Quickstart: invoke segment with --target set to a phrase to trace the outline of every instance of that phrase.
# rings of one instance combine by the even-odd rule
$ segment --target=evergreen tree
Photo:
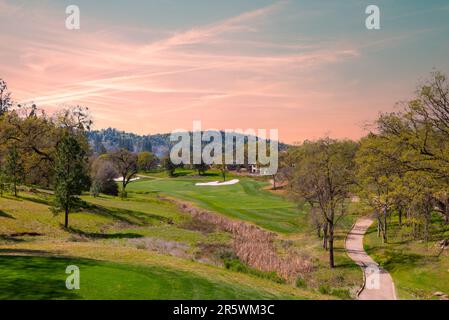
[[[17,185],[23,181],[24,172],[24,168],[22,159],[20,155],[17,150],[16,146],[12,146],[9,150],[8,154],[6,158],[6,173],[8,181],[12,184],[13,192],[17,198]]]
[[[64,226],[68,228],[68,217],[70,210],[78,206],[80,200],[77,196],[81,194],[83,190],[87,189],[89,185],[89,179],[87,171],[87,161],[86,152],[75,138],[67,134],[66,134],[60,142],[57,148],[55,158],[55,183],[54,187],[55,197],[55,202],[54,207],[55,211],[63,211],[65,214],[65,221]]]

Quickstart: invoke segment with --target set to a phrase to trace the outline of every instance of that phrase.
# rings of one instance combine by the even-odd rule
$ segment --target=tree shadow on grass
[[[86,202],[84,209],[91,213],[100,215],[105,217],[109,217],[114,219],[131,225],[146,226],[151,225],[155,222],[172,223],[172,219],[154,214],[140,212],[126,209],[118,208],[107,208],[102,206],[87,204]]]
[[[37,300],[68,299],[77,299],[82,298],[74,291],[68,290],[65,285],[65,280],[67,276],[65,272],[67,266],[71,265],[84,266],[96,266],[94,261],[86,260],[79,260],[64,258],[38,256],[0,255],[0,299],[13,300],[22,300],[26,299]],[[21,254],[28,253],[21,250],[9,250],[9,253]],[[38,250],[29,250],[31,253],[36,254]],[[0,253],[6,253],[6,249],[1,249]]]
[[[0,210],[0,217],[2,217],[11,219],[15,220],[16,218],[11,215],[7,213],[2,210]]]
[[[432,257],[426,257],[422,255],[410,253],[406,253],[402,251],[394,251],[386,250],[385,254],[386,256],[384,261],[380,264],[387,269],[387,270],[393,268],[398,265],[402,266],[406,266],[409,268],[413,268],[422,263],[423,263],[423,260],[429,259]]]
[[[14,242],[18,243],[19,242],[23,242],[26,240],[16,238],[9,235],[6,235],[0,234],[0,241]]]
[[[142,238],[143,236],[139,234],[133,233],[113,233],[109,234],[105,233],[93,233],[85,232],[81,230],[71,227],[70,226],[67,230],[72,233],[85,237],[93,239],[127,239]]]
[[[49,199],[38,198],[34,197],[30,197],[22,195],[18,195],[16,198],[16,200],[21,201],[28,201],[32,202],[49,206],[53,205],[53,202]]]

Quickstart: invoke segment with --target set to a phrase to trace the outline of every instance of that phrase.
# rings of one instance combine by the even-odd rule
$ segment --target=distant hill
[[[160,157],[167,155],[173,143],[170,140],[170,133],[147,135],[139,135],[122,131],[112,128],[107,128],[109,129],[96,130],[88,132],[87,136],[88,136],[89,143],[95,153],[99,154],[115,150],[122,148],[134,152],[150,151]],[[286,149],[288,145],[283,143],[279,143],[279,149],[282,150]],[[224,136],[224,132],[220,133]]]

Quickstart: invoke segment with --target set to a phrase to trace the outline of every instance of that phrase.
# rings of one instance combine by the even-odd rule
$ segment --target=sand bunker
[[[121,182],[123,181],[123,177],[118,178],[114,179],[115,182]],[[130,182],[136,181],[140,179],[140,177],[135,177],[137,178],[130,179],[129,183]]]
[[[216,181],[204,183],[197,183],[194,185],[199,186],[218,186],[231,185],[236,184],[240,181],[237,179],[233,179],[233,180],[222,182]]]

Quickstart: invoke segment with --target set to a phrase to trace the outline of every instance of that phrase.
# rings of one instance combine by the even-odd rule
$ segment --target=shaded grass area
[[[275,299],[281,297],[240,284],[232,284],[215,281],[182,271],[154,266],[147,267],[92,260],[48,257],[40,256],[0,256],[0,299],[30,299],[34,300],[65,299]],[[65,285],[66,275],[65,271],[68,265],[76,265],[80,270],[80,290],[68,290]]]
[[[381,239],[377,237],[376,224],[370,227],[364,240],[365,250],[383,267],[389,271],[395,283],[399,298],[404,299],[436,299],[434,292],[442,292],[449,295],[449,257],[448,250],[440,254],[439,240],[444,239],[449,237],[449,226],[444,224],[442,220],[436,215],[433,215],[434,225],[432,229],[431,241],[427,242],[413,239],[410,235],[410,229],[406,226],[400,228],[396,217],[393,216],[388,233],[388,243],[383,245]]]

